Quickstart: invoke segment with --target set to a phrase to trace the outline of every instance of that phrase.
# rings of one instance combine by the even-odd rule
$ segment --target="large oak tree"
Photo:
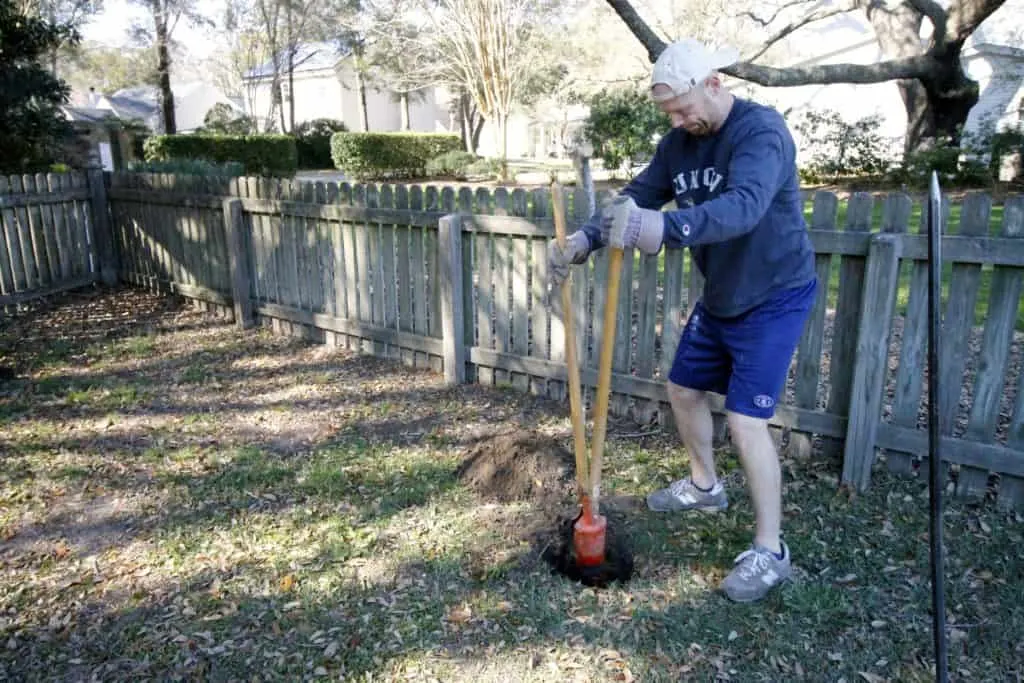
[[[929,147],[940,137],[958,138],[958,131],[979,99],[979,84],[967,76],[962,66],[961,52],[966,41],[983,22],[1004,4],[1005,0],[952,0],[945,9],[935,0],[842,0],[829,4],[808,0],[795,0],[784,4],[787,9],[803,8],[798,17],[777,28],[765,41],[766,47],[813,23],[847,12],[862,12],[870,23],[886,60],[875,64],[825,64],[812,66],[777,68],[745,61],[722,70],[726,74],[764,86],[785,87],[814,84],[847,83],[865,84],[897,81],[907,114],[906,150],[911,151]],[[655,60],[666,44],[648,25],[628,0],[606,0],[611,7],[645,48],[651,61]],[[925,21],[931,25],[930,38],[920,39]],[[763,21],[766,26],[776,23]]]

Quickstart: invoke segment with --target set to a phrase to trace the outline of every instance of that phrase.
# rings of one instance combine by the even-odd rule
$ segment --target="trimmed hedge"
[[[340,120],[322,118],[304,122],[296,127],[292,133],[295,138],[298,155],[298,166],[302,169],[327,169],[333,166],[331,150],[331,138],[334,133],[348,130],[347,126]]]
[[[147,139],[145,145],[145,161],[165,161],[181,159],[199,159],[217,163],[236,162],[241,163],[247,175],[285,177],[294,177],[298,164],[295,139],[287,135],[243,135],[237,136],[198,134],[156,135]]]
[[[336,167],[354,179],[386,179],[421,177],[425,175],[428,162],[442,154],[462,149],[462,140],[458,135],[408,132],[340,132],[333,135],[331,141],[332,158]]]

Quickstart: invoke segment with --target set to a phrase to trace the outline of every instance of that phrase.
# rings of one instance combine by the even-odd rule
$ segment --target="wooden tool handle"
[[[571,278],[567,277],[561,285],[562,315],[565,332],[565,345],[570,399],[571,419],[573,430],[577,485],[582,496],[591,495],[589,464],[586,452],[586,438],[583,418],[580,376],[576,353],[576,340],[571,289]],[[566,247],[566,220],[562,189],[558,182],[552,182],[552,191],[554,219],[557,240],[562,247]]]
[[[623,249],[609,247],[608,284],[606,290],[606,300],[602,330],[601,347],[593,433],[591,448],[590,474],[591,478],[589,485],[592,501],[593,514],[598,514],[599,504],[602,462],[611,389],[611,370],[615,341],[617,307],[619,294],[623,255]]]

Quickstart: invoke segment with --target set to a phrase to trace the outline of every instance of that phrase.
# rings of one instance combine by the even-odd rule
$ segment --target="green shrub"
[[[670,130],[670,120],[648,96],[633,89],[625,90],[602,91],[591,98],[589,116],[584,126],[584,137],[593,144],[595,157],[601,159],[609,170],[622,169],[630,176],[632,165],[648,161],[652,157],[656,147],[656,139]]]
[[[426,174],[431,177],[453,177],[462,180],[466,179],[467,168],[481,158],[474,154],[461,150],[455,150],[440,155],[428,161],[426,168]]]
[[[150,161],[136,162],[129,164],[129,170],[137,172],[160,173],[206,176],[222,176],[237,177],[245,174],[245,167],[239,162],[227,162],[219,163],[201,159],[172,159],[164,161]]]
[[[466,171],[466,178],[476,180],[476,179],[487,180],[500,180],[504,179],[507,173],[507,167],[501,158],[479,158],[467,166]]]
[[[246,175],[286,177],[293,177],[297,169],[297,151],[294,137],[286,135],[267,135],[233,136],[196,134],[152,135],[144,144],[146,161],[163,161],[185,159],[200,159],[218,163],[237,162],[243,166]]]
[[[426,175],[426,168],[429,161],[447,152],[461,149],[462,141],[458,135],[444,134],[397,132],[370,133],[358,132],[338,132],[331,137],[332,158],[335,166],[349,176],[357,180],[409,178]]]
[[[798,154],[801,158],[800,175],[805,182],[820,182],[824,180],[865,176],[875,176],[885,173],[892,165],[891,144],[878,133],[883,119],[877,115],[864,117],[851,123],[845,120],[839,112],[829,109],[807,111],[793,128],[801,137],[802,143]]]
[[[339,120],[322,118],[304,122],[297,126],[292,133],[295,138],[298,156],[298,167],[304,169],[325,169],[334,167],[331,153],[331,137],[336,132],[343,132],[348,130],[346,124]]]

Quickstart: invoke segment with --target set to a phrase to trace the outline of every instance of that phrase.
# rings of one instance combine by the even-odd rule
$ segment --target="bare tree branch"
[[[753,61],[765,53],[774,45],[797,30],[805,26],[837,15],[846,13],[855,8],[851,5],[830,9],[819,9],[808,13],[798,20],[792,22],[778,31],[762,45],[758,51],[747,57],[747,61]]]
[[[945,10],[934,0],[907,0],[909,5],[929,19],[933,26],[934,43],[939,44],[945,40],[947,28],[947,15]]]
[[[758,16],[752,11],[741,12],[739,16],[743,16],[747,17],[764,28],[775,22],[779,15],[786,9],[799,5],[808,3],[811,0],[791,0],[776,8],[771,17],[767,19],[763,19]],[[814,5],[821,6],[820,0]]]
[[[934,69],[935,61],[926,54],[897,60],[892,60],[871,65],[851,64],[830,64],[802,67],[773,68],[743,62],[721,69],[722,73],[764,86],[779,87],[789,87],[813,84],[846,83],[868,84],[903,79],[916,79],[924,77]]]
[[[1004,4],[1005,0],[961,0],[951,5],[948,16],[948,25],[945,33],[948,43],[958,47],[962,45],[981,23]]]
[[[653,63],[664,49],[666,45],[639,15],[628,0],[606,0],[620,18],[648,51],[649,60]]]

